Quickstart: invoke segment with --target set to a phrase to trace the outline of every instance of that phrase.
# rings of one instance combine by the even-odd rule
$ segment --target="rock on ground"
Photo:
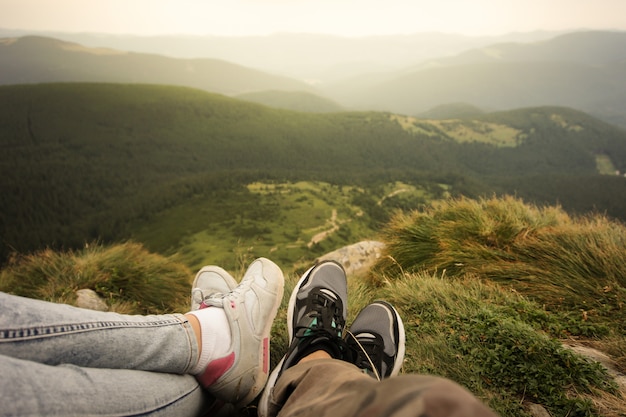
[[[383,242],[375,241],[362,241],[348,246],[347,246],[326,254],[316,259],[316,262],[327,260],[333,260],[338,262],[343,266],[346,271],[347,275],[360,275],[366,273],[380,257],[384,246]]]
[[[108,307],[106,303],[100,298],[96,292],[90,289],[83,289],[75,291],[77,297],[75,305],[78,307],[94,310],[101,311],[108,311]]]

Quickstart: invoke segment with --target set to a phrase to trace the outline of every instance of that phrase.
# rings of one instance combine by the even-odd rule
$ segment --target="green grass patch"
[[[209,197],[196,197],[158,215],[155,220],[138,228],[132,238],[143,243],[151,249],[174,257],[194,270],[206,264],[217,264],[230,268],[238,267],[243,259],[265,256],[288,268],[298,263],[306,263],[327,252],[375,235],[375,225],[366,209],[357,203],[365,192],[357,187],[339,186],[321,182],[271,183],[258,182],[236,191]],[[407,204],[411,196],[423,195],[414,188],[402,196]],[[379,210],[390,211],[395,208],[388,203]],[[374,197],[380,202],[387,187]]]
[[[460,143],[471,142],[485,143],[501,147],[514,147],[520,145],[522,131],[506,125],[481,121],[459,120],[429,120],[429,122],[436,126],[456,141]]]
[[[601,154],[597,154],[595,158],[596,162],[597,169],[599,174],[604,175],[616,175],[616,169],[611,159],[608,155]]]
[[[593,397],[598,391],[616,396],[617,388],[600,365],[586,360],[563,347],[552,335],[568,331],[565,318],[558,313],[549,313],[538,304],[496,285],[480,282],[477,277],[465,276],[453,281],[441,276],[419,273],[393,276],[375,295],[391,301],[401,312],[407,334],[407,356],[403,372],[434,374],[449,378],[466,387],[502,415],[526,415],[522,404],[527,401],[543,404],[553,416],[597,415],[593,403]]]
[[[424,119],[420,119],[413,117],[392,114],[389,119],[396,122],[406,131],[412,134],[424,135],[430,137],[445,138],[449,138],[459,143],[473,142],[494,145],[498,147],[514,147],[519,145],[524,137],[521,130],[508,125],[491,122],[475,120],[445,119],[446,120]]]
[[[585,129],[581,126],[576,124],[572,124],[568,123],[562,115],[556,114],[551,114],[550,118],[556,125],[564,129],[570,130],[571,131],[580,132],[584,130]]]
[[[626,227],[599,215],[574,218],[557,207],[539,207],[527,204],[516,198],[506,197],[476,200],[456,199],[435,202],[422,210],[397,215],[383,232],[387,248],[385,256],[375,267],[371,279],[380,285],[401,285],[395,282],[405,274],[443,274],[451,286],[466,281],[468,275],[515,294],[522,294],[540,307],[520,315],[513,309],[494,308],[494,301],[479,302],[479,294],[475,294],[463,301],[457,297],[456,304],[482,304],[475,313],[457,312],[439,324],[451,328],[450,333],[466,335],[457,341],[459,349],[469,339],[492,346],[493,351],[482,353],[471,348],[460,353],[460,357],[481,365],[491,375],[486,379],[518,395],[549,406],[553,415],[607,415],[600,411],[596,389],[612,391],[606,387],[589,385],[588,369],[581,374],[567,367],[573,363],[570,354],[559,351],[555,339],[575,338],[611,354],[620,369],[625,369],[626,343],[626,311],[623,307],[626,299],[626,281],[623,271],[626,264]],[[554,381],[572,381],[571,377],[585,385],[563,394],[563,389],[551,386]],[[531,330],[540,332],[545,341],[531,337]],[[421,314],[431,314],[432,307],[420,307]],[[535,389],[546,389],[559,395],[539,393]],[[421,296],[422,291],[415,288],[407,293]],[[524,379],[533,374],[538,378],[534,382]],[[447,340],[442,346],[450,346],[451,340]],[[461,363],[453,363],[452,369],[459,367]],[[568,412],[560,414],[564,406]],[[494,341],[493,337],[507,340]],[[440,297],[431,293],[430,298]]]
[[[406,271],[434,270],[445,271],[451,277],[466,273],[473,273],[523,292],[553,308],[561,308],[571,311],[584,311],[587,318],[602,317],[613,320],[617,317],[626,319],[626,313],[622,307],[626,298],[626,279],[622,271],[626,262],[626,228],[601,216],[573,218],[557,207],[537,208],[512,197],[475,200],[464,199],[440,201],[421,211],[398,215],[383,234],[388,246],[389,256],[378,265],[383,269],[399,267]]]

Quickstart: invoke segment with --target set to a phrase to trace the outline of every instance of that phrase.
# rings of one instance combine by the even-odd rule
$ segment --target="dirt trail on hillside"
[[[339,229],[339,224],[341,224],[337,222],[337,210],[333,208],[332,212],[331,217],[327,222],[331,224],[331,228],[314,235],[307,245],[308,248],[310,248],[314,245],[322,241],[329,235],[335,232]]]
[[[382,198],[382,199],[378,201],[377,205],[381,206],[382,204],[385,200],[401,193],[407,192],[410,190],[406,188],[402,188],[394,191],[383,197]]]

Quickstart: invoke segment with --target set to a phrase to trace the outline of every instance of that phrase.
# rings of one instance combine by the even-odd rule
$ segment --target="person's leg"
[[[134,316],[97,312],[0,293],[0,303],[7,314],[0,316],[0,355],[61,369],[63,365],[76,371],[65,376],[90,374],[95,371],[86,368],[104,368],[154,371],[169,374],[193,373],[197,379],[185,378],[185,381],[197,381],[224,400],[242,406],[254,398],[266,381],[269,363],[269,333],[282,296],[283,276],[278,266],[266,259],[257,259],[248,269],[240,285],[231,292],[224,294],[225,290],[232,289],[232,280],[226,278],[220,290],[205,289],[197,306],[205,309],[192,311],[185,315]],[[46,372],[47,380],[40,380],[44,386],[71,384],[75,382],[54,376],[54,372]],[[219,356],[212,339],[228,340],[226,352],[227,363]],[[95,372],[106,380],[93,382],[108,387],[106,376],[111,373]],[[141,381],[141,372],[134,372],[134,377]],[[207,271],[217,277],[221,274],[217,271]],[[208,384],[207,373],[213,378]],[[221,314],[223,320],[213,320]]]
[[[224,415],[233,408],[217,400],[199,385],[193,376],[142,371],[78,367],[71,364],[63,364],[55,366],[0,355],[0,367],[3,371],[3,376],[0,380],[0,390],[5,401],[0,415],[22,416],[31,415],[115,415],[196,416],[206,412],[216,416]],[[195,278],[192,287],[191,311],[202,308],[204,299],[231,292],[238,284],[224,269],[214,266],[201,268]],[[29,312],[42,306],[53,308],[48,314],[53,316],[57,308],[48,304],[32,303],[26,300],[13,300],[17,302],[12,311],[20,316],[20,320],[29,321]],[[29,355],[36,355],[37,351],[28,351]]]
[[[377,386],[371,384],[398,374],[404,358],[405,348],[405,334],[402,320],[394,307],[385,301],[376,301],[365,307],[358,315],[346,333],[345,352],[338,356],[331,351],[317,351],[295,358],[292,364],[285,360],[282,368],[283,374],[278,376],[272,389],[269,383],[259,405],[260,415],[264,417],[276,415],[279,411],[282,415],[294,415],[311,412],[312,416],[322,411],[319,407],[320,403],[328,415],[349,416],[360,410],[362,395],[371,396],[369,392]],[[337,288],[340,280],[336,279],[334,283],[312,278],[326,292],[333,288]],[[324,316],[333,315],[333,306],[325,302],[320,315]],[[307,344],[294,338],[288,352],[294,351],[294,346]],[[306,295],[302,288],[295,288],[302,296]],[[328,369],[337,364],[342,365],[335,369]],[[350,402],[345,407],[341,402]],[[315,408],[309,402],[318,404]]]
[[[153,315],[149,316],[127,315],[82,309],[67,305],[48,302],[0,293],[0,303],[3,311],[0,317],[0,355],[27,360],[49,365],[70,364],[83,367],[102,368],[130,369],[182,374],[187,373],[198,361],[199,351],[194,332],[185,316],[178,314]]]
[[[433,417],[495,417],[494,413],[485,406],[469,392],[452,381],[437,377],[421,375],[402,375],[385,379],[380,382],[364,373],[353,364],[334,359],[304,361],[286,370],[274,386],[269,416],[279,412],[280,417],[298,416],[333,417],[385,416],[410,417],[426,416]]]
[[[52,366],[0,355],[0,391],[2,395],[2,407],[0,407],[0,416],[99,416],[149,415],[154,416],[198,416],[210,409],[213,405],[213,399],[198,383],[194,376],[130,370],[83,368],[72,365],[62,365]]]

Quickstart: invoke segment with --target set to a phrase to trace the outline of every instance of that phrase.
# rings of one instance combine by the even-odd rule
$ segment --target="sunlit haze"
[[[166,34],[221,35],[231,36],[264,35],[281,32],[320,33],[350,36],[405,34],[435,31],[479,36],[542,30],[608,29],[626,30],[626,1],[622,0],[356,0],[56,0],[0,0],[0,28],[51,31],[115,33],[146,35]]]

